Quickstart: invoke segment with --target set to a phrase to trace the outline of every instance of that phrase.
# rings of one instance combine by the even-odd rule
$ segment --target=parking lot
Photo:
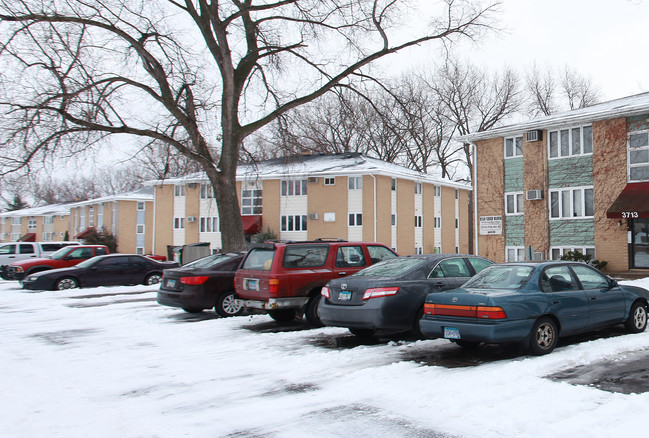
[[[212,311],[194,315],[156,304],[156,285],[84,289],[65,292],[24,292],[13,282],[0,282],[0,377],[3,396],[0,400],[0,436],[15,437],[53,436],[72,437],[221,437],[341,437],[434,437],[573,436],[577,434],[604,437],[636,433],[645,429],[649,403],[643,368],[649,349],[649,333],[625,335],[623,330],[613,329],[593,335],[563,340],[552,354],[535,358],[506,346],[489,346],[470,353],[444,340],[383,339],[363,342],[339,328],[313,328],[299,322],[281,326],[265,315],[218,318]],[[635,380],[629,377],[629,364],[634,364]]]

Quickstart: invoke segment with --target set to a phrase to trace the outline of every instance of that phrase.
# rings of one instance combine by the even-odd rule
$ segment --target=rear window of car
[[[208,268],[231,258],[232,256],[224,254],[216,254],[208,256],[196,260],[184,265],[184,267],[201,268]]]
[[[326,262],[329,249],[329,245],[295,245],[285,247],[283,266],[287,268],[297,268],[318,267],[323,266]]]
[[[397,277],[427,262],[426,260],[418,258],[412,258],[402,257],[400,258],[394,258],[382,261],[360,271],[352,275],[355,276],[363,276],[386,277]]]
[[[56,251],[64,247],[70,245],[68,244],[62,244],[50,243],[46,244],[44,242],[41,246],[42,250],[48,252]]]
[[[534,268],[530,266],[506,265],[492,265],[479,273],[464,284],[462,288],[483,289],[519,289],[525,285]]]
[[[250,250],[241,269],[270,271],[272,266],[273,259],[275,254],[275,249],[255,248]]]

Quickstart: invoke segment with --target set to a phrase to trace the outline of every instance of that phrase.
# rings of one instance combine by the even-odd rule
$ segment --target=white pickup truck
[[[25,260],[31,258],[40,258],[45,257],[53,253],[63,247],[71,245],[80,245],[80,242],[67,241],[57,242],[16,242],[0,243],[0,274],[4,279],[4,274],[6,269],[4,265],[7,265],[16,261]]]

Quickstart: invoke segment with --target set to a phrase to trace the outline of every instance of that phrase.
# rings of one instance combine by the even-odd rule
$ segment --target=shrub
[[[588,264],[594,267],[599,270],[603,270],[609,262],[606,261],[601,261],[596,259],[592,261],[592,255],[586,254],[582,254],[581,252],[573,251],[567,251],[561,258],[561,260],[576,261],[583,262]]]

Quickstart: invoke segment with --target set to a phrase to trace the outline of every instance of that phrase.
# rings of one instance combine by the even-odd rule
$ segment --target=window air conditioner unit
[[[318,183],[319,178],[317,177],[309,177],[308,179],[308,183],[314,184],[312,183]]]
[[[541,190],[530,190],[526,191],[526,199],[529,200],[539,200],[543,199],[543,191]]]
[[[188,186],[188,188],[196,188],[197,184],[198,183],[189,183]]]
[[[541,141],[542,139],[542,135],[543,131],[541,130],[532,130],[534,131],[530,131],[526,132],[526,142],[530,142]]]
[[[187,222],[196,222],[196,216],[190,216],[188,217],[187,218]]]
[[[308,219],[311,220],[318,220],[319,218],[319,217],[318,213],[309,213],[308,215]]]

